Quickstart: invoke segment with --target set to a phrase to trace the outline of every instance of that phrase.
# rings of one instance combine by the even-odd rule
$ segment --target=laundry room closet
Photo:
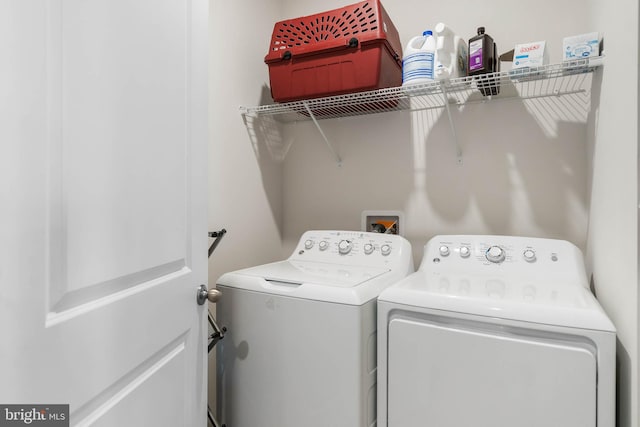
[[[210,287],[222,273],[287,257],[306,229],[360,230],[363,210],[390,210],[404,212],[404,235],[413,244],[414,261],[419,264],[424,244],[436,234],[491,234],[566,239],[583,250],[596,296],[617,328],[618,426],[639,427],[638,231],[639,7],[637,1],[571,0],[526,3],[501,0],[478,1],[382,0],[384,6],[400,34],[403,49],[413,37],[443,21],[465,40],[475,36],[477,27],[483,26],[496,42],[499,55],[521,43],[546,40],[551,64],[562,62],[562,37],[596,31],[604,38],[604,64],[589,75],[588,91],[574,96],[551,96],[528,99],[493,99],[451,107],[451,122],[444,108],[416,112],[396,111],[372,115],[320,120],[321,133],[312,121],[265,125],[241,114],[241,108],[272,103],[265,60],[274,22],[342,7],[355,1],[275,0],[227,2],[210,0],[210,79],[209,228],[228,230],[228,235],[209,262]],[[210,382],[215,381],[215,365],[210,363]],[[215,403],[214,386],[210,383],[210,403]]]

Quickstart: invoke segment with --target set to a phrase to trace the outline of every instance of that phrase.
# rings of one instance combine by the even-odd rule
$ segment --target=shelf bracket
[[[457,159],[458,164],[461,165],[463,161],[462,160],[462,152],[458,140],[456,131],[451,112],[450,104],[446,88],[446,82],[444,81],[440,83],[442,92],[444,99],[444,103],[448,118],[452,135],[453,142],[455,147]]]
[[[315,116],[309,106],[308,102],[304,101],[303,103],[310,117],[314,123],[325,143],[334,157],[339,168],[342,164],[342,160],[341,158],[334,149],[322,129]]]

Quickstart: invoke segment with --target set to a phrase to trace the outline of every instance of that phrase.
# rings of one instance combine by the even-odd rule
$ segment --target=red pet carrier
[[[368,0],[338,9],[304,17],[279,22],[275,24],[269,52],[265,58],[269,68],[272,98],[278,103],[389,87],[400,86],[402,82],[402,50],[397,30],[384,9],[379,0]]]

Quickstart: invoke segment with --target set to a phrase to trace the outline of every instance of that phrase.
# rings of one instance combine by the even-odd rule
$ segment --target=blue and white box
[[[565,37],[563,40],[563,59],[564,61],[581,59],[600,56],[600,37],[598,31],[574,36]]]

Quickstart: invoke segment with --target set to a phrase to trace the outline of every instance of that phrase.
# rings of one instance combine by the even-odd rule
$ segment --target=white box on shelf
[[[513,65],[512,69],[527,68],[533,68],[542,66],[548,64],[549,60],[548,50],[546,46],[546,41],[539,41],[535,42],[525,43],[516,45],[514,50]]]
[[[601,41],[598,31],[584,34],[566,37],[563,40],[563,61],[581,59],[591,57],[596,57],[600,56],[600,45]]]

